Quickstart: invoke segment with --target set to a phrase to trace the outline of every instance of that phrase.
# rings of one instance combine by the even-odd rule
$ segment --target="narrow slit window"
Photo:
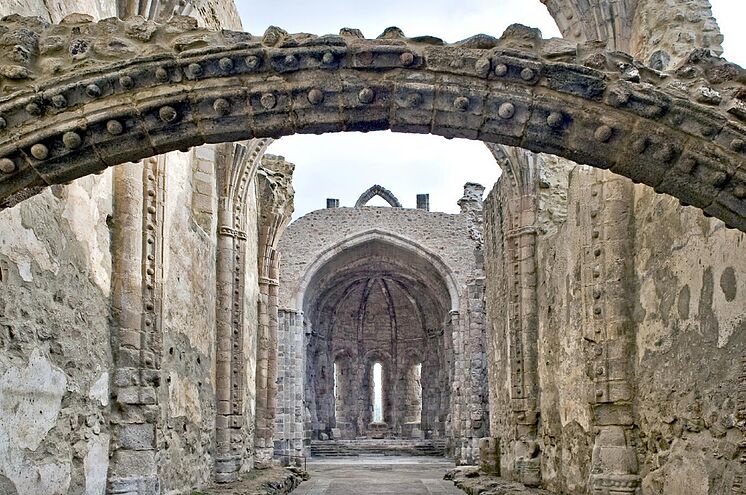
[[[422,422],[422,400],[423,396],[422,385],[422,364],[420,363],[415,366],[414,372],[415,386],[416,397],[415,418],[416,422]]]
[[[373,422],[379,423],[383,422],[383,384],[382,363],[375,363],[373,367],[373,387],[374,391],[373,398]]]
[[[339,391],[338,387],[339,379],[338,372],[339,374],[339,368],[337,362],[334,362],[333,367],[333,390],[335,401],[339,401]]]

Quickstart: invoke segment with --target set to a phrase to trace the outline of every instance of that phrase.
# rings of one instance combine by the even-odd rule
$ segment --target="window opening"
[[[423,395],[422,382],[421,378],[422,376],[422,364],[420,363],[415,366],[414,372],[415,388],[416,394],[417,392],[415,415],[416,421],[421,422],[422,414]]]
[[[373,367],[373,386],[374,390],[373,413],[373,422],[378,423],[383,423],[383,412],[382,367],[382,363],[375,363]]]
[[[335,404],[334,410],[335,416],[335,420],[339,418],[340,414],[341,398],[339,393],[340,391],[340,387],[339,383],[341,378],[340,375],[340,368],[337,362],[334,362],[333,367],[333,389]]]

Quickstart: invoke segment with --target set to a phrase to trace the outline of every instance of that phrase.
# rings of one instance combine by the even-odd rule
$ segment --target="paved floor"
[[[312,479],[301,484],[291,495],[463,495],[463,492],[456,488],[452,482],[443,480],[444,473],[454,467],[453,463],[443,458],[383,456],[362,456],[358,457],[326,459],[312,459],[307,465]]]

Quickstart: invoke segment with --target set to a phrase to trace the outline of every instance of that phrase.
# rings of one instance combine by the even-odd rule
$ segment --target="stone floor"
[[[419,457],[360,456],[347,458],[317,459],[309,460],[308,469],[311,476],[310,480],[302,483],[292,494],[297,495],[384,495],[388,494],[399,495],[463,495],[463,492],[454,486],[453,482],[443,480],[444,474],[455,466],[445,458]]]

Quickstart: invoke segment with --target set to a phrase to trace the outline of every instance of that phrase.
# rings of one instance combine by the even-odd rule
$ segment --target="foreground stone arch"
[[[397,29],[387,30],[382,39],[364,40],[357,30],[343,30],[340,36],[291,35],[273,27],[261,38],[238,32],[211,32],[199,29],[191,18],[175,17],[166,24],[156,24],[137,16],[126,21],[109,19],[94,23],[85,15],[74,15],[51,27],[36,19],[9,16],[1,24],[19,44],[7,47],[2,55],[0,117],[0,204],[7,207],[52,184],[63,183],[119,163],[201,144],[294,134],[389,129],[400,132],[426,133],[506,144],[567,157],[577,162],[608,169],[675,196],[740,230],[746,230],[746,182],[743,170],[746,141],[743,69],[702,52],[695,52],[672,74],[654,71],[617,52],[605,52],[596,44],[579,45],[560,39],[542,40],[538,31],[513,25],[499,40],[482,34],[450,46],[433,37],[405,38]]]

